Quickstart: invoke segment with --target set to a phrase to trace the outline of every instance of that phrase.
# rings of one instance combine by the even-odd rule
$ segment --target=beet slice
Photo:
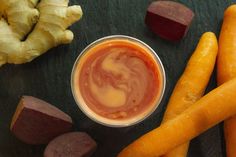
[[[44,157],[89,157],[93,154],[96,149],[97,145],[95,141],[86,133],[82,132],[73,132],[71,133],[67,133],[56,138],[49,143],[44,152]]]
[[[172,41],[177,41],[183,38],[187,32],[194,16],[194,14],[192,10],[188,8],[184,5],[177,2],[169,1],[155,1],[150,4],[147,10],[145,21],[146,24],[149,28],[152,31],[156,34],[165,39]]]
[[[68,132],[72,130],[72,118],[57,108],[44,101],[34,97],[30,96],[23,96],[20,101],[13,117],[10,128],[13,134],[20,140],[28,144],[46,144],[52,140],[54,138],[64,133]]]

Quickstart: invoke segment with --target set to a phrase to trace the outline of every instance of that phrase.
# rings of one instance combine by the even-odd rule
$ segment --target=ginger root
[[[70,43],[73,39],[73,33],[69,30],[67,30],[68,27],[77,21],[82,17],[82,12],[81,7],[77,5],[68,7],[69,0],[41,0],[39,3],[38,0],[0,0],[0,62],[0,66],[4,64],[9,63],[19,64],[29,62],[47,51],[53,47],[55,47],[61,44],[65,44]]]

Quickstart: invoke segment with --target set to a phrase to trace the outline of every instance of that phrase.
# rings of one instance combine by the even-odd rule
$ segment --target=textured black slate
[[[169,97],[174,86],[178,78],[182,73],[188,59],[191,55],[202,33],[206,31],[214,31],[218,36],[221,26],[224,9],[229,5],[236,2],[236,0],[178,0],[192,9],[196,13],[195,18],[185,39],[177,43],[171,43],[161,39],[150,32],[145,26],[144,22],[145,10],[152,0],[72,0],[70,4],[79,4],[82,6],[84,13],[83,19],[71,27],[75,35],[74,41],[69,45],[60,46],[51,50],[46,54],[36,59],[30,63],[22,65],[5,65],[0,68],[0,157],[42,157],[43,151],[45,146],[32,146],[24,144],[19,141],[10,133],[9,129],[10,121],[19,100],[22,95],[31,95],[48,101],[72,116],[75,124],[75,130],[84,131],[88,132],[98,143],[98,148],[93,157],[115,157],[120,150],[136,138],[159,125]],[[118,129],[105,127],[95,123],[86,117],[77,107],[73,99],[70,88],[70,76],[73,63],[83,48],[96,39],[113,34],[122,34],[132,36],[142,40],[151,46],[155,50],[162,60],[167,73],[167,86],[163,101],[159,107],[152,116],[143,122],[132,127]],[[225,157],[225,152],[222,125],[218,125],[192,140],[189,152],[189,157]],[[209,90],[215,87],[215,77],[213,76],[208,89]]]

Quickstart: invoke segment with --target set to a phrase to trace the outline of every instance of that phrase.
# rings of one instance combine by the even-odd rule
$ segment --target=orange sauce
[[[149,109],[155,105],[156,101],[160,96],[163,82],[159,66],[154,57],[148,49],[137,42],[133,42],[126,40],[113,39],[98,44],[89,49],[80,59],[80,64],[76,67],[77,74],[75,79],[77,88],[79,89],[81,96],[88,107],[97,114],[103,117],[111,119],[125,119],[135,117]]]

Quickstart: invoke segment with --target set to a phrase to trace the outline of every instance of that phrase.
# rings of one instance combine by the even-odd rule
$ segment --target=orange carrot
[[[215,34],[211,32],[208,32],[203,34],[196,49],[190,59],[186,67],[184,72],[181,77],[177,83],[169,101],[163,120],[165,122],[175,117],[181,113],[189,107],[195,102],[202,97],[209,80],[215,64],[216,54],[217,56],[218,47],[217,40]],[[167,157],[185,157],[187,154],[189,142],[177,147],[163,156]]]
[[[158,157],[166,153],[177,146],[186,142],[190,140],[206,130],[227,118],[235,114],[236,114],[236,79],[234,79],[225,83],[216,89],[213,90],[203,97],[180,114],[174,118],[162,124],[161,126],[146,134],[131,144],[122,151],[117,157]]]
[[[219,54],[217,62],[217,81],[218,85],[219,85],[235,77],[236,77],[236,5],[233,5],[226,9],[224,16],[223,24],[222,27],[219,40]],[[236,116],[234,116],[225,121],[224,126],[224,127],[226,146],[227,157],[235,157],[236,155]]]
[[[216,58],[218,49],[217,39],[214,33],[208,32],[203,34],[196,49],[190,59],[188,63],[184,72],[177,83],[168,103],[166,111],[163,120],[165,122],[175,117],[191,106],[193,104],[202,97],[211,75],[214,68]],[[184,144],[177,147],[171,151],[165,154],[163,157],[186,157],[188,152],[189,142]]]

